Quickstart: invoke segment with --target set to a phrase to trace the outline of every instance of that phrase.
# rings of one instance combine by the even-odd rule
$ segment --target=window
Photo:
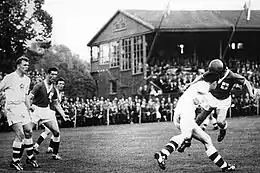
[[[237,49],[243,49],[243,43],[237,43]]]
[[[133,42],[134,40],[133,47],[134,45],[133,60],[133,74],[135,74],[142,73],[143,71],[143,45],[144,39],[143,41],[142,36],[136,36],[138,37],[134,37]]]
[[[120,50],[119,41],[115,42],[111,42],[110,45],[110,67],[118,67],[119,65]]]
[[[110,81],[110,93],[112,94],[117,93],[117,85],[116,81]]]
[[[109,63],[109,44],[104,44],[100,45],[100,65],[107,64]]]
[[[124,39],[122,42],[122,50],[121,55],[122,53],[122,59],[121,70],[127,70],[131,69],[131,39]]]
[[[99,47],[95,46],[93,47],[91,47],[91,53],[92,61],[97,61],[99,56]]]

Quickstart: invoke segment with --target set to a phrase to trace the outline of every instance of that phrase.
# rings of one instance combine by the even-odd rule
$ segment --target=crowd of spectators
[[[118,98],[116,97],[112,100],[101,97],[101,98],[94,97],[90,99],[75,97],[77,98],[70,98],[66,97],[66,92],[61,104],[66,113],[70,116],[71,122],[64,122],[58,117],[59,125],[66,127],[73,127],[75,122],[77,126],[101,125],[110,124],[120,124],[146,122],[171,121],[174,112],[174,108],[179,97],[183,91],[184,86],[189,83],[205,71],[206,67],[201,64],[196,66],[179,66],[165,63],[163,60],[158,67],[158,65],[148,68],[148,81],[150,81],[147,85],[141,86],[137,92],[136,96],[125,98]],[[257,106],[259,99],[254,101],[250,100],[248,94],[245,93],[241,95],[242,90],[241,86],[236,86],[232,95],[232,106],[231,108],[232,116],[240,116],[255,115],[257,112]],[[246,77],[257,88],[259,88],[260,76],[260,63],[246,61],[246,62],[236,60],[236,61],[231,60],[227,62],[230,69]],[[32,80],[32,86],[44,79],[45,75],[44,70],[36,70],[30,72],[28,74]],[[4,97],[0,93],[0,107],[1,115],[3,114]],[[3,124],[5,117],[1,116],[0,128],[4,128]],[[0,81],[5,74],[0,72]]]

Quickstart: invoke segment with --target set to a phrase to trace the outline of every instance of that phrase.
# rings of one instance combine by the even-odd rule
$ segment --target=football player
[[[218,73],[221,76],[217,83],[217,85],[215,89],[210,91],[211,93],[218,101],[216,105],[217,123],[218,126],[220,130],[218,136],[217,141],[220,142],[224,139],[226,135],[227,123],[226,118],[227,112],[229,108],[231,105],[231,90],[235,84],[239,84],[245,86],[250,96],[250,98],[254,99],[255,97],[253,90],[253,88],[249,81],[244,77],[238,74],[231,71],[225,64],[221,59],[215,59],[210,62],[208,69],[208,71],[193,81],[190,85],[192,85],[199,81],[204,79],[205,75],[207,75],[207,73],[214,72]],[[199,126],[208,116],[212,111],[214,109],[212,108],[208,110],[203,109],[201,113],[197,116],[196,121]],[[179,149],[179,152],[183,152],[185,148],[190,146],[190,144],[189,140],[185,141]]]
[[[157,161],[160,168],[164,170],[165,168],[165,162],[167,158],[172,152],[177,150],[180,145],[186,140],[184,139],[189,139],[192,137],[196,139],[204,144],[206,151],[206,153],[210,160],[212,160],[217,166],[221,168],[223,172],[226,172],[235,170],[235,165],[231,165],[226,162],[218,153],[217,149],[213,145],[211,138],[208,134],[199,127],[195,120],[195,115],[196,117],[195,111],[198,106],[203,105],[205,109],[209,106],[213,108],[217,101],[209,92],[211,90],[215,88],[217,84],[217,80],[219,79],[219,75],[215,73],[209,73],[204,76],[204,81],[200,81],[193,85],[188,88],[182,95],[179,99],[176,106],[174,114],[174,123],[179,130],[180,128],[181,134],[173,137],[170,140],[162,150],[158,152],[156,152],[154,156]]]
[[[33,150],[35,154],[39,154],[39,152],[38,148],[45,139],[51,132],[43,123],[42,125],[44,128],[44,133],[43,131],[37,140],[38,141],[34,144],[33,149]],[[59,78],[56,83],[56,87],[55,88],[57,92],[57,99],[60,104],[62,100],[62,92],[65,84],[65,80],[63,78]],[[54,144],[53,140],[54,136],[52,134],[51,139],[49,144],[49,148],[48,146],[46,153],[53,153],[53,142]],[[56,115],[59,114],[58,110],[57,112],[56,110]]]

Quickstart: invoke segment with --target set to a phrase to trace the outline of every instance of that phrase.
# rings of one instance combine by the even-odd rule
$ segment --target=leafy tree
[[[5,72],[10,72],[14,70],[9,67],[13,67],[14,63],[17,58],[25,53],[29,46],[30,42],[34,39],[39,43],[41,47],[46,48],[50,47],[50,43],[49,39],[51,35],[52,29],[52,18],[46,11],[42,10],[42,5],[44,4],[44,0],[36,0],[32,1],[24,0],[1,0],[0,3],[0,65],[0,69]]]
[[[80,59],[78,55],[71,52],[69,48],[63,45],[53,45],[52,47],[44,51],[43,55],[36,55],[34,56],[37,60],[33,62],[31,60],[31,66],[39,71],[42,69],[46,70],[50,67],[54,66],[58,67],[60,76],[64,78],[66,83],[65,88],[65,92],[68,97],[74,97],[72,98],[78,97],[89,98],[93,97],[96,88],[95,83],[89,71],[88,67],[89,67],[87,62]],[[37,56],[40,57],[41,58],[37,58]]]

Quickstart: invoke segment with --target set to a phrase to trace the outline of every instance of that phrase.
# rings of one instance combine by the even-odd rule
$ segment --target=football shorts
[[[23,125],[33,122],[32,121],[31,117],[24,102],[19,104],[6,104],[5,108],[5,112],[7,117],[7,119],[9,126],[10,126],[17,123],[21,123]]]

